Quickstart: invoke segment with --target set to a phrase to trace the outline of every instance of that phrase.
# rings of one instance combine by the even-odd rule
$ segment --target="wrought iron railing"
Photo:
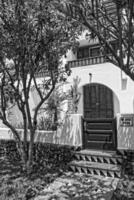
[[[81,59],[70,61],[68,63],[69,67],[71,68],[83,66],[91,65],[104,63],[108,61],[106,57],[103,55],[102,56],[92,57],[87,58],[83,59]]]
[[[90,65],[99,64],[103,63],[108,62],[108,58],[106,58],[106,56],[102,55],[101,56],[91,57],[83,59],[79,59],[70,61],[68,61],[68,68],[72,68],[84,66]],[[50,72],[45,70],[41,70],[40,72],[36,73],[36,78],[39,77],[39,78],[42,77],[50,76]],[[112,61],[112,56],[110,55],[107,56],[109,57]],[[65,71],[65,69],[63,68],[61,69],[59,69]]]
[[[50,76],[49,77],[51,76],[51,71],[49,70],[43,69],[39,71],[40,72],[35,73],[35,77],[37,78],[46,77]],[[53,73],[57,74],[58,73],[59,74],[65,72],[65,68],[63,67],[61,68],[60,68],[57,70],[53,70]]]
[[[35,74],[35,77],[38,78],[49,76],[50,76],[50,73],[49,72],[44,70],[44,71],[39,72]]]

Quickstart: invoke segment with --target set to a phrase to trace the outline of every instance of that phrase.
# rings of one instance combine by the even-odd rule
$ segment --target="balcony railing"
[[[44,77],[43,78],[47,77],[51,77],[51,72],[49,70],[43,69],[37,73],[35,73],[35,77],[38,78]],[[58,74],[65,72],[65,68],[63,67],[61,68],[59,68],[57,72],[57,70],[55,71],[53,70],[54,75],[55,74],[60,73]]]
[[[71,68],[79,67],[84,66],[90,65],[99,64],[103,63],[108,62],[108,59],[103,55],[95,57],[84,58],[86,59],[81,59],[70,61],[68,63],[68,67]],[[41,70],[41,71],[35,74],[36,78],[40,77],[38,78],[43,77],[50,76],[50,72],[45,70]],[[63,68],[61,68],[60,71],[63,72],[66,70]],[[110,55],[107,56],[112,60],[112,56]]]
[[[92,57],[87,58],[83,59],[81,59],[70,61],[68,63],[69,67],[72,68],[77,67],[91,65],[104,63],[109,61],[108,60],[103,54],[102,56]],[[111,58],[113,57],[111,56],[110,56]]]
[[[36,73],[35,76],[37,78],[45,77],[50,76],[50,73],[46,71],[43,72],[43,71]]]

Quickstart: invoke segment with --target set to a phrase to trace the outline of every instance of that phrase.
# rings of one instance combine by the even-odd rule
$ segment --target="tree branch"
[[[90,25],[86,18],[82,13],[81,11],[81,16],[83,20],[83,24],[90,30],[95,33],[98,38],[101,42],[105,44],[110,51],[117,61],[119,64],[120,62],[119,57],[117,55],[111,47],[108,41],[106,41],[103,37],[95,28],[95,27]]]
[[[129,24],[128,29],[129,27],[128,34],[128,45],[127,60],[127,66],[129,66],[130,58],[131,43],[132,41],[132,23],[133,11],[134,1],[132,0],[129,1],[130,6],[130,10],[129,13],[130,11],[129,16]]]

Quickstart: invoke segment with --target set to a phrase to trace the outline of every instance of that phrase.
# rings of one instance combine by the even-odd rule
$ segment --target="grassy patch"
[[[1,157],[0,162],[0,200],[29,200],[38,195],[41,190],[43,190],[46,185],[52,182],[59,176],[60,176],[61,172],[59,168],[56,168],[52,166],[47,166],[43,169],[38,166],[35,170],[29,177],[21,171],[21,167],[19,162],[15,162],[13,163],[6,159],[2,159]]]
[[[18,154],[15,141],[9,141],[1,140],[0,143],[0,200],[28,200],[32,199],[42,191],[46,185],[52,182],[63,173],[61,172],[67,170],[67,163],[72,159],[72,155],[71,151],[73,147],[61,145],[48,144],[40,143],[36,143],[34,146],[34,168],[33,173],[28,176],[23,172],[22,171],[21,165],[19,161],[20,159],[19,154]]]

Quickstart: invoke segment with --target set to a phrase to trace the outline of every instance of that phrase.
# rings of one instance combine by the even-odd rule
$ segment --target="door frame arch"
[[[88,118],[115,118],[114,117],[114,95],[116,96],[112,90],[112,89],[105,85],[100,83],[98,83],[94,82],[96,83],[91,83],[83,85],[83,117],[86,118],[87,118],[85,112],[86,106],[89,107],[85,104],[87,103],[92,104],[93,108],[90,108],[95,110],[92,112],[100,112],[100,115],[99,113],[94,114],[94,117],[92,116]],[[106,114],[108,111],[105,110],[104,117],[102,115],[104,114],[100,111],[108,108],[111,109],[111,114]],[[90,94],[88,95],[93,99],[86,99],[86,92],[90,92],[89,88],[90,89],[92,90]],[[104,100],[105,101],[105,105],[100,105],[103,104],[103,95],[107,95],[109,97],[105,97]],[[98,89],[98,92],[103,92],[104,94],[101,93],[95,94],[97,92]],[[93,92],[95,93],[91,96],[91,94]],[[109,103],[111,105],[106,105]],[[96,107],[95,109],[95,105],[99,107]],[[93,91],[94,90],[95,90],[97,91]],[[96,86],[96,90],[95,88]],[[94,98],[93,96],[94,94]],[[96,94],[96,98],[95,96]],[[88,91],[85,91],[86,90]],[[109,116],[110,115],[112,116]]]
[[[114,93],[110,88],[105,85],[97,83],[91,83],[83,86],[83,112],[84,114],[85,110],[84,104],[85,100],[84,98],[86,97],[84,93],[84,88],[86,92],[86,88],[88,93],[89,91],[90,93],[89,89],[93,88],[93,92],[105,92],[103,93],[109,96],[109,98],[105,97],[104,102],[102,102],[103,98],[103,94],[100,94],[100,103],[102,103],[103,104],[99,107],[102,109],[103,112],[103,109],[107,111],[107,108],[106,102],[111,102],[110,108],[110,114],[108,118],[107,113],[108,112],[106,112],[104,116],[102,115],[97,116],[96,114],[90,117],[84,116],[83,121],[83,147],[87,149],[109,150],[116,150],[117,146],[117,137],[116,120],[114,117]],[[92,89],[91,92],[89,96],[88,97],[92,96],[91,95],[92,93]],[[92,104],[92,102],[89,102],[89,98],[87,101],[88,102]],[[91,100],[94,100],[94,97],[90,97],[93,99]],[[94,104],[97,103],[93,101]],[[96,91],[96,87],[98,87],[97,89]],[[97,94],[93,94],[94,96]],[[103,113],[104,112],[100,113],[103,114]],[[112,108],[112,112],[111,110]]]

